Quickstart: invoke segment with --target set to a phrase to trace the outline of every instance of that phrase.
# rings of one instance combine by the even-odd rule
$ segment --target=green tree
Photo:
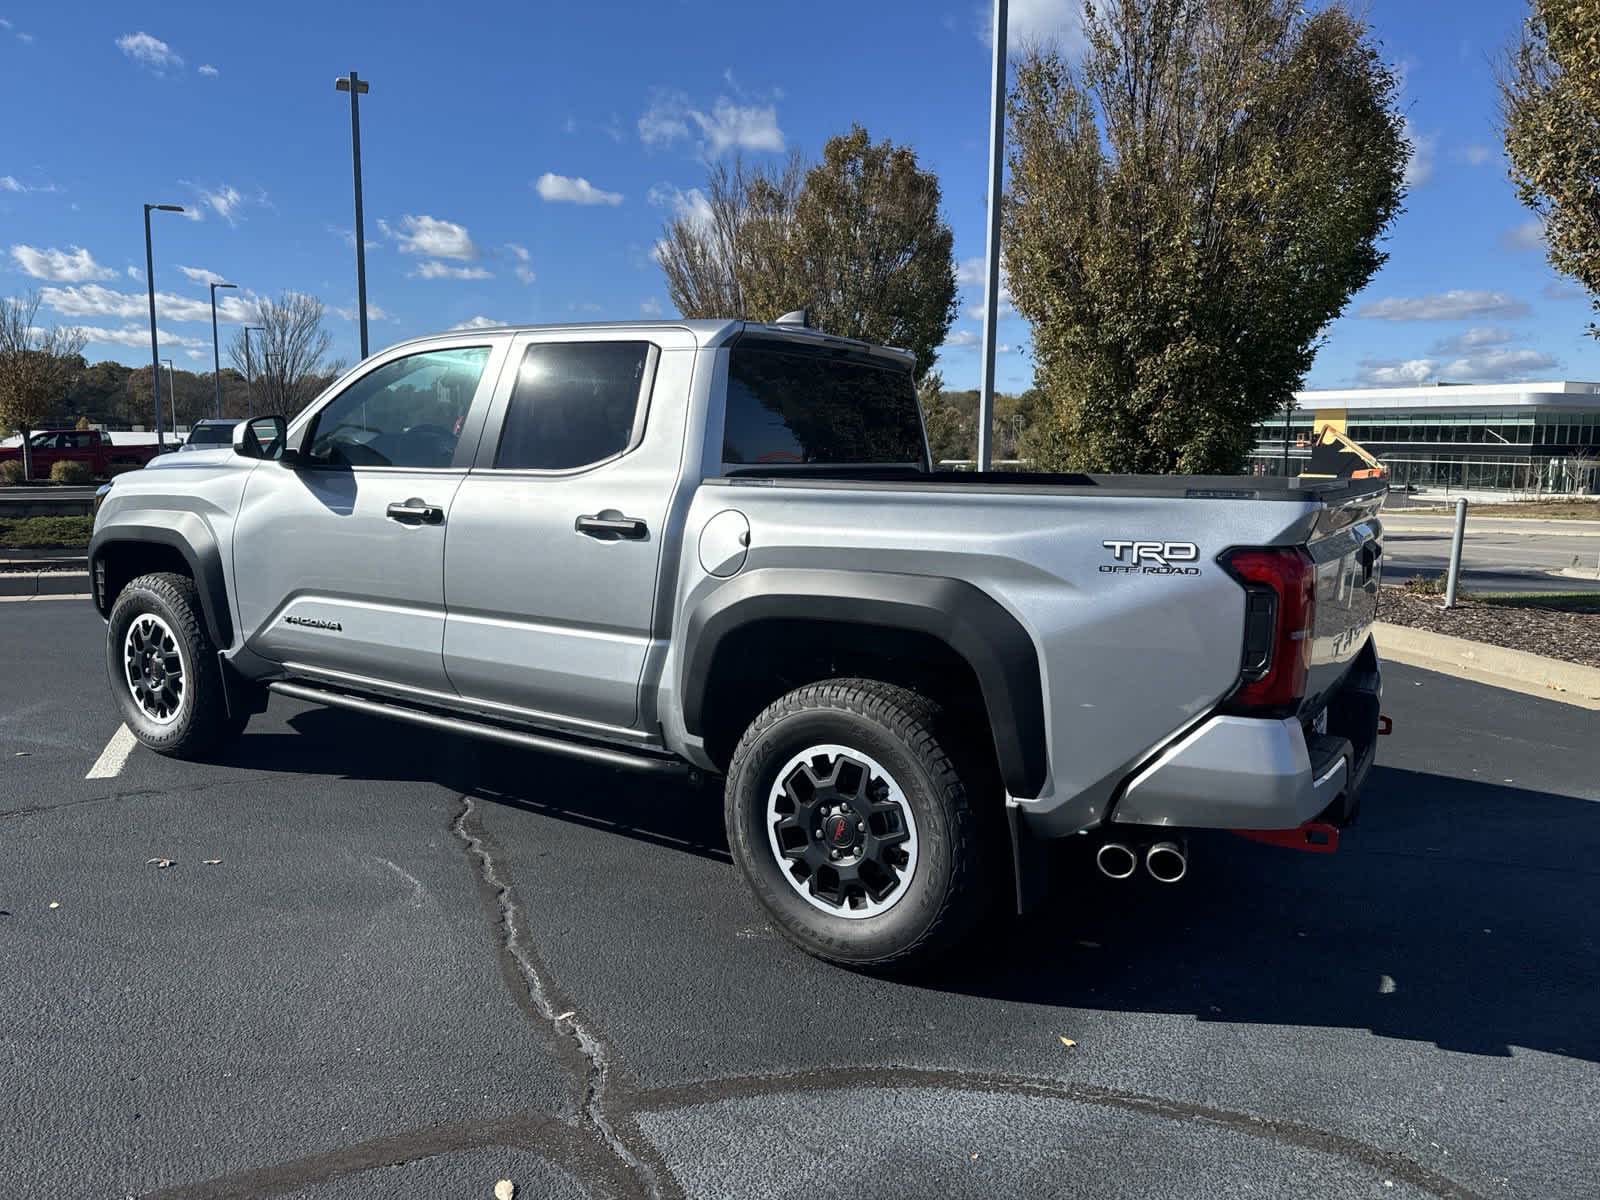
[[[1031,323],[1041,402],[1025,443],[1030,454],[1050,469],[1222,472],[1240,470],[1252,442],[1252,425],[1275,412],[1304,378],[1325,327],[1386,260],[1378,242],[1400,208],[1408,149],[1395,103],[1397,76],[1380,59],[1365,25],[1338,4],[1307,15],[1294,0],[1107,0],[1085,6],[1086,50],[1074,66],[1043,50],[1022,59],[1008,103],[1011,181],[1003,215],[1009,283],[1018,309]]]
[[[1550,265],[1579,282],[1591,295],[1595,311],[1600,313],[1600,0],[1533,0],[1523,36],[1500,75],[1505,145],[1519,199],[1541,218]],[[1589,334],[1600,338],[1600,324],[1590,324]]]
[[[27,442],[31,430],[53,418],[76,371],[82,368],[81,352],[87,336],[75,327],[39,328],[35,323],[41,296],[36,292],[24,297],[0,299],[0,423],[18,430],[22,438],[23,478],[32,478],[32,456]]]
[[[793,309],[808,308],[819,328],[835,334],[904,347],[916,355],[918,378],[928,370],[958,311],[952,232],[940,213],[941,194],[937,176],[921,168],[911,148],[872,140],[860,125],[827,141],[820,161],[801,175],[798,157],[781,170],[750,170],[740,163],[712,166],[704,193],[693,193],[667,227],[657,251],[672,300],[684,317],[730,316],[767,321]]]

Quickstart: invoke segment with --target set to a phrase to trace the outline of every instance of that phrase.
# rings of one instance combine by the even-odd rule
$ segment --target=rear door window
[[[827,346],[815,348],[774,339],[745,339],[736,343],[731,351],[727,392],[723,458],[728,467],[804,465],[926,465],[923,432],[910,368],[894,362]]]
[[[494,462],[495,469],[572,470],[591,466],[627,451],[641,431],[653,346],[643,341],[583,342],[530,344],[520,364]]]

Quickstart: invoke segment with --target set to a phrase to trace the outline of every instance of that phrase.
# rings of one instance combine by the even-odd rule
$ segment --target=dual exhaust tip
[[[1148,874],[1160,883],[1178,883],[1187,873],[1187,854],[1184,844],[1171,841],[1161,841],[1149,845],[1143,852],[1143,863]],[[1096,866],[1108,878],[1119,880],[1131,878],[1137,871],[1141,856],[1136,848],[1120,842],[1105,842],[1096,853]]]

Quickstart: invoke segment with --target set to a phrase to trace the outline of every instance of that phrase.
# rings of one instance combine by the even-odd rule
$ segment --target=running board
[[[445,731],[499,742],[527,749],[573,757],[614,767],[649,772],[688,773],[688,764],[674,758],[600,746],[517,730],[460,717],[448,716],[387,702],[282,680],[268,683],[269,691],[296,699],[396,719]]]

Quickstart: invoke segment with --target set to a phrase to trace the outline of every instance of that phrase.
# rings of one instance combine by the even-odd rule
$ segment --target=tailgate
[[[1378,513],[1384,493],[1378,492],[1325,508],[1306,547],[1316,567],[1316,593],[1312,651],[1303,711],[1318,711],[1367,641],[1376,616],[1381,572],[1382,528]]]

